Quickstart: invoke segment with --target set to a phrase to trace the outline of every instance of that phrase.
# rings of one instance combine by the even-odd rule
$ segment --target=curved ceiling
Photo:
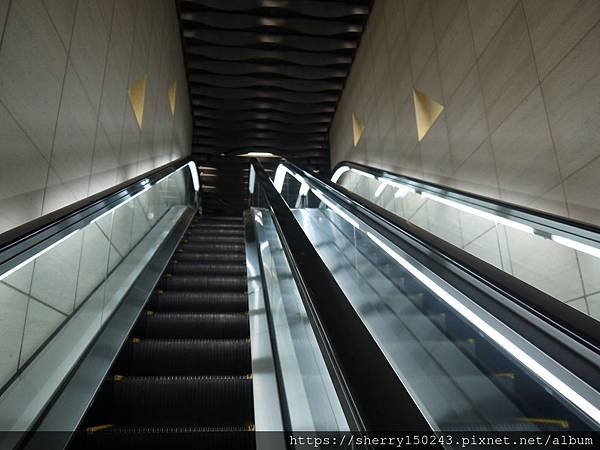
[[[329,170],[329,128],[373,0],[177,0],[194,122],[193,154],[202,162],[254,151],[279,154],[305,167],[325,171]]]

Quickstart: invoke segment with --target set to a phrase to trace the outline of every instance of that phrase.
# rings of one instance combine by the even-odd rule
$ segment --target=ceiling
[[[307,168],[324,172],[329,170],[329,148],[328,131],[372,3],[367,0],[177,0],[194,123],[193,153],[198,160],[205,161],[252,152],[266,152],[281,155]]]

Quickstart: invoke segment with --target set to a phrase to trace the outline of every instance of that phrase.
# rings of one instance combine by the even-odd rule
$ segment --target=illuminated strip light
[[[397,191],[395,195],[394,196],[395,198],[404,197],[409,193],[415,193],[415,189],[410,186],[392,181],[384,178],[380,178],[380,182],[381,181],[386,184],[397,189]]]
[[[388,185],[384,182],[381,182],[374,194],[375,198],[378,198],[383,192],[387,186]]]
[[[273,182],[274,185],[276,189],[279,193],[281,193],[283,186],[283,184],[287,170],[287,168],[281,164],[279,164],[276,170],[275,176]]]
[[[254,165],[250,165],[249,178],[249,185],[248,183],[250,193],[253,194],[255,189],[255,183],[256,173],[254,167]]]
[[[259,211],[255,213],[255,220],[262,226],[264,226],[262,215],[262,213],[263,212]]]
[[[551,239],[556,242],[560,244],[571,248],[577,251],[581,251],[597,258],[600,258],[600,249],[592,246],[575,241],[571,239],[560,236],[555,235],[551,235]]]
[[[381,182],[381,183],[374,195],[375,197],[379,197],[387,185],[394,188],[398,190],[397,191],[394,196],[395,198],[404,197],[409,193],[414,193],[415,189],[407,185],[399,183],[381,177],[377,179]]]
[[[349,169],[354,173],[358,174],[365,177],[372,179],[373,179],[377,178],[372,174],[366,172],[353,168]]]
[[[396,198],[406,197],[410,192],[415,193],[415,191],[412,187],[406,186],[399,186],[397,191],[394,196]]]
[[[414,266],[371,233],[367,232],[369,238],[433,292],[457,312],[496,343],[518,360],[525,366],[596,422],[600,425],[600,410],[530,356],[498,331],[487,323]]]
[[[341,176],[343,174],[349,171],[351,169],[347,166],[341,166],[335,171],[331,178],[331,180],[333,183],[337,183],[337,182]]]
[[[357,222],[344,212],[336,205],[329,200],[318,190],[313,188],[312,191],[320,200],[337,214],[349,223],[355,228],[360,229],[359,223]]]
[[[303,182],[299,191],[299,195],[302,196],[306,196],[308,193],[310,189],[309,185]]]
[[[291,171],[290,170],[286,168],[287,172],[291,174],[296,180],[300,182],[301,185],[299,193],[300,196],[305,196],[307,195],[310,188],[308,184],[306,183],[304,178],[300,175]]]
[[[187,166],[189,167],[191,174],[194,189],[197,193],[200,189],[200,182],[198,173],[198,169],[194,161],[190,161]]]
[[[293,172],[282,164],[280,164],[277,169],[273,183],[278,192],[281,193],[286,173],[288,173],[296,179],[301,185],[299,193],[300,196],[304,196],[307,195],[310,188],[303,177],[297,173]]]
[[[46,253],[71,237],[79,231],[79,229],[68,234],[62,238],[47,247],[19,264],[6,272],[0,275],[0,280],[2,280],[9,276],[32,261],[36,259]]]
[[[437,196],[426,192],[420,194],[424,197],[449,206],[494,222],[505,225],[510,227],[530,234],[534,234],[534,230],[532,227],[504,218],[498,216],[457,202],[443,198]]]

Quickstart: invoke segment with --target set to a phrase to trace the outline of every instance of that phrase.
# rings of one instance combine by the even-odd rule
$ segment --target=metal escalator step
[[[208,243],[219,244],[245,244],[245,240],[244,236],[229,236],[217,235],[213,236],[199,235],[185,235],[181,242],[183,243],[196,244]]]
[[[221,262],[219,261],[228,262],[246,262],[246,257],[244,253],[229,253],[199,252],[183,250],[176,252],[175,258],[180,262],[189,261]]]
[[[203,219],[198,220],[193,220],[190,226],[201,227],[227,228],[239,229],[243,229],[244,225],[242,221],[214,221]]]
[[[177,449],[215,449],[252,450],[256,448],[254,432],[245,427],[143,427],[109,426],[95,432],[85,431],[76,434],[73,445],[77,449],[104,450],[109,449],[135,449],[154,450]]]
[[[149,309],[159,312],[213,312],[248,312],[248,302],[246,293],[222,292],[164,291],[166,292],[156,292],[153,296],[149,304]]]
[[[243,218],[240,216],[210,216],[198,215],[192,219],[198,221],[214,222],[223,223],[238,223],[243,221]]]
[[[200,253],[232,253],[245,254],[245,244],[222,243],[224,244],[207,242],[199,243],[188,243],[182,242],[179,247],[185,251]]]
[[[187,232],[194,234],[201,234],[224,235],[224,236],[231,235],[235,236],[238,235],[243,235],[244,231],[244,226],[218,226],[202,224],[192,224],[188,227]]]
[[[228,228],[203,228],[192,228],[188,229],[186,235],[197,236],[237,236],[244,237],[244,229]]]
[[[172,376],[132,377],[126,376],[105,382],[104,389],[111,394],[111,404],[108,412],[112,423],[126,425],[143,425],[150,426],[157,425],[186,426],[242,426],[253,421],[252,378],[244,376]]]
[[[246,339],[227,340],[223,339],[214,340],[180,339],[130,339],[124,346],[118,358],[114,369],[115,373],[121,373],[129,375],[166,375],[170,376],[183,375],[244,375],[251,372],[250,342]]]
[[[195,274],[211,274],[234,275],[246,275],[246,265],[242,263],[212,262],[193,262],[195,263],[186,262],[172,261],[167,267],[166,272],[174,275]]]
[[[139,318],[134,328],[132,336],[143,338],[201,339],[240,339],[249,337],[249,326],[248,315],[244,313],[155,313],[150,315],[144,314]]]
[[[176,290],[218,290],[234,292],[245,292],[247,289],[247,281],[245,276],[241,275],[217,275],[213,274],[191,275],[176,275],[168,276],[168,274],[159,279],[158,287],[165,290],[175,289]]]

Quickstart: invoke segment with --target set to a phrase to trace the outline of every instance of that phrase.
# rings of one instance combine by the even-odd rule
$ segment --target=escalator
[[[85,419],[73,448],[190,448],[196,446],[204,448],[254,448],[252,382],[244,235],[241,218],[198,216],[191,223],[144,310],[138,319]]]
[[[347,226],[339,221],[331,211],[313,210],[296,210],[296,216],[328,265],[339,274],[342,285],[351,286],[355,297],[363,299],[359,307],[367,320],[380,330],[390,329],[389,341],[393,343],[388,349],[395,359],[404,361],[404,371],[413,363],[411,379],[422,380],[417,382],[411,381],[421,400],[436,411],[436,423],[442,429],[448,431],[560,431],[585,429],[585,425],[577,414],[527,373],[527,369],[514,361],[478,330],[456,314],[449,305],[442,301],[407,270],[403,270],[379,252],[375,245],[354,248],[354,236]],[[419,373],[420,367],[425,367],[426,371]],[[352,269],[353,265],[361,270]]]
[[[178,448],[279,449],[289,447],[293,433],[470,433],[565,433],[600,429],[600,360],[593,318],[566,311],[553,298],[531,295],[532,289],[513,279],[511,292],[497,279],[481,277],[461,253],[447,253],[431,235],[385,214],[363,199],[283,160],[272,178],[258,161],[252,160],[248,173],[250,205],[240,217],[234,209],[212,205],[202,213],[183,164],[139,180],[78,214],[56,222],[54,231],[45,241],[34,235],[18,256],[3,276],[1,287],[21,285],[30,261],[39,262],[32,271],[43,269],[66,276],[67,270],[53,268],[45,259],[60,262],[79,257],[89,274],[94,266],[106,270],[79,305],[0,394],[0,426],[24,431],[23,435],[0,435],[0,447],[33,449]],[[89,277],[81,278],[81,293],[91,283]],[[545,310],[529,300],[544,299]],[[564,321],[553,320],[559,312]]]

